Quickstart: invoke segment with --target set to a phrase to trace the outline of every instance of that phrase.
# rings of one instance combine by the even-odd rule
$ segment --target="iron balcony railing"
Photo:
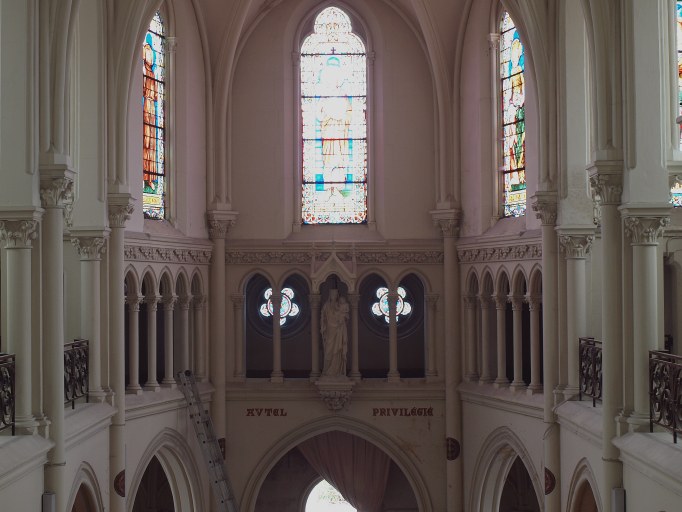
[[[75,401],[84,396],[88,399],[88,340],[77,339],[72,342],[65,343],[64,354],[64,386],[65,404],[71,404],[72,408],[75,408]]]
[[[658,425],[672,432],[674,442],[677,443],[677,434],[682,432],[682,357],[663,351],[649,351],[649,384],[650,406],[650,431],[653,432],[654,424]]]
[[[579,338],[579,398],[581,401],[583,395],[592,397],[593,407],[596,406],[596,401],[602,399],[602,345],[601,341],[588,337],[584,338]]]
[[[15,355],[0,353],[0,432],[11,428],[11,434],[15,436]]]

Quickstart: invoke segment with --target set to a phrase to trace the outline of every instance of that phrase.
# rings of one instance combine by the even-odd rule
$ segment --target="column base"
[[[143,389],[140,385],[136,385],[134,386],[128,386],[126,389],[126,394],[128,394],[139,395],[143,393]]]
[[[177,388],[177,384],[175,380],[168,379],[164,379],[161,384],[161,387],[168,389],[173,389]]]
[[[39,429],[39,423],[33,415],[29,415],[24,417],[15,417],[15,430],[17,435],[33,435],[38,433]]]
[[[628,426],[628,430],[630,433],[635,432],[649,432],[650,428],[650,419],[649,415],[644,415],[633,411],[629,417],[627,417],[626,422]]]
[[[321,374],[320,372],[311,372],[309,377],[309,381],[311,382],[315,382],[320,378]]]
[[[564,400],[568,401],[569,400],[577,400],[579,395],[580,390],[578,387],[574,386],[566,386],[562,391],[563,396]]]
[[[535,384],[531,383],[527,388],[526,391],[527,395],[531,395],[540,394],[543,392],[543,386],[540,384]]]
[[[156,382],[149,382],[144,385],[144,391],[160,392],[160,385]]]
[[[481,376],[478,381],[479,385],[485,384],[489,384],[493,382],[493,378],[488,376]]]
[[[90,403],[103,403],[106,401],[107,395],[104,391],[100,389],[101,390],[97,390],[90,392],[88,392],[88,399]]]
[[[271,375],[270,381],[273,383],[283,383],[284,380],[283,376],[283,372],[279,371],[280,372],[272,372]]]
[[[526,389],[526,385],[524,381],[513,381],[509,386],[512,391],[521,391]]]
[[[351,372],[349,376],[352,381],[358,382],[362,380],[362,377],[360,372]]]
[[[389,372],[387,378],[387,382],[392,383],[397,383],[401,381],[399,372]]]
[[[37,424],[37,434],[45,438],[49,438],[49,427],[51,423],[46,416],[42,415],[35,416],[35,420]]]
[[[469,382],[476,382],[479,380],[479,376],[478,373],[474,372],[466,375],[465,376],[465,380]]]
[[[501,379],[499,378],[494,380],[494,387],[500,389],[509,387],[509,381],[505,378]]]

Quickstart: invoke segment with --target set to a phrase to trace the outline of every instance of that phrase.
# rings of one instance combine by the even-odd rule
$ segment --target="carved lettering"
[[[402,407],[404,408],[372,408],[372,416],[405,417],[433,417],[434,415],[433,407],[424,407],[418,408],[416,407],[408,408]]]
[[[273,417],[284,417],[288,416],[288,411],[283,408],[245,408],[245,416],[260,417],[260,416]]]

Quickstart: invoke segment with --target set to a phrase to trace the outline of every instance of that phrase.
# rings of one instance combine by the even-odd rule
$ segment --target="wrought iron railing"
[[[10,428],[12,435],[15,435],[15,355],[0,353],[0,431]]]
[[[602,399],[602,345],[601,341],[590,338],[579,338],[579,398],[581,401],[583,395],[592,397],[593,407],[596,406],[596,401]]]
[[[71,404],[72,408],[75,408],[75,401],[84,396],[88,399],[88,340],[77,339],[72,342],[65,343],[64,354],[64,386],[65,404]]]
[[[674,442],[677,443],[677,434],[682,432],[682,357],[662,351],[649,351],[649,384],[650,406],[650,431],[653,431],[654,423],[672,432]]]

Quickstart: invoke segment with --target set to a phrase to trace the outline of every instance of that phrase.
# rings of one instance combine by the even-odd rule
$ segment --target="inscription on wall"
[[[283,417],[289,415],[285,408],[245,408],[245,416],[251,416],[258,417],[262,416],[271,417]]]
[[[428,416],[433,417],[433,407],[423,407],[419,408],[415,407],[409,408],[372,408],[372,416],[408,417],[417,416],[423,417]]]

